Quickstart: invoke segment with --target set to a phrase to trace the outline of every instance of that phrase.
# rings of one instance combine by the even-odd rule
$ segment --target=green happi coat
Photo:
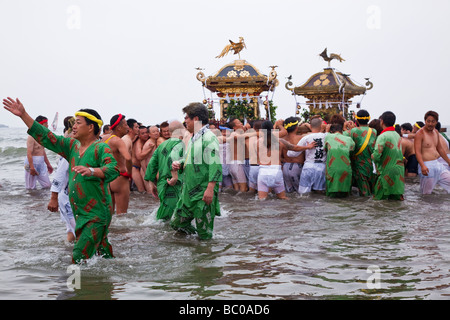
[[[182,186],[182,175],[178,175],[178,180],[174,186],[170,186],[166,180],[172,178],[171,170],[173,161],[181,159],[183,157],[184,145],[180,139],[172,138],[171,139],[164,141],[154,152],[148,165],[144,179],[153,182],[157,185],[158,196],[160,201],[160,206],[158,209],[156,218],[159,219],[167,220],[171,218],[181,194]],[[157,179],[158,171],[159,172],[158,181]]]
[[[216,136],[205,126],[191,139],[187,148],[185,158],[182,162],[180,171],[183,175],[183,187],[181,195],[171,220],[171,225],[174,229],[190,233],[196,232],[201,239],[209,239],[212,237],[214,220],[214,216],[220,216],[220,209],[218,197],[219,184],[222,180],[222,167],[219,154],[219,144]],[[214,189],[214,194],[212,203],[208,206],[202,199],[209,182],[216,182]],[[196,223],[196,229],[191,224],[194,218]]]
[[[75,230],[76,240],[73,251],[73,262],[78,263],[93,256],[97,252],[105,257],[113,257],[112,248],[107,238],[109,225],[112,218],[112,201],[109,187],[109,183],[119,176],[119,169],[108,145],[102,142],[98,141],[89,146],[83,154],[79,154],[80,142],[76,139],[55,135],[48,129],[35,121],[28,133],[40,144],[46,148],[59,154],[69,162],[69,182],[68,186],[70,203],[76,220],[76,226]],[[96,168],[101,168],[105,176],[104,180],[93,176],[83,176],[72,171],[72,167],[79,165]]]
[[[403,198],[405,184],[404,183],[404,174],[405,170],[403,162],[403,156],[401,146],[401,137],[396,131],[385,131],[377,138],[373,154],[373,160],[377,169],[378,177],[374,189],[374,198],[379,200],[384,199],[395,199],[399,200]]]
[[[376,130],[367,126],[353,128],[350,132],[350,136],[355,143],[355,150],[352,159],[353,181],[353,185],[358,188],[360,196],[370,196],[373,192],[373,187],[376,181],[376,177],[371,156],[375,146],[377,134]],[[370,129],[372,130],[369,138],[368,134]],[[361,148],[364,148],[361,153]],[[366,140],[368,144],[365,144]]]
[[[331,197],[348,195],[351,191],[352,183],[352,171],[350,157],[351,153],[354,149],[355,143],[351,138],[340,133],[330,133],[326,135],[324,142],[324,149],[327,153],[326,172],[326,195]]]

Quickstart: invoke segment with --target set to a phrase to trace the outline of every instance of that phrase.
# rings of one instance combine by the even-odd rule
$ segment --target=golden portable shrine
[[[293,97],[300,96],[306,98],[306,111],[301,115],[306,122],[310,116],[320,114],[326,119],[333,114],[342,114],[344,117],[349,118],[349,106],[353,104],[351,99],[359,95],[365,95],[367,90],[372,89],[373,85],[367,77],[366,87],[356,85],[354,81],[350,78],[350,75],[338,72],[330,66],[332,60],[345,61],[340,55],[332,53],[329,56],[326,48],[320,55],[324,60],[328,62],[328,67],[310,77],[303,85],[292,88],[292,77],[289,77],[285,87],[292,92]],[[296,115],[300,116],[301,104],[296,102]],[[360,103],[358,103],[356,108],[360,108]]]
[[[226,122],[229,118],[234,117],[244,120],[249,120],[262,119],[260,108],[263,104],[265,108],[265,119],[274,120],[276,107],[273,106],[272,101],[268,99],[269,92],[273,92],[279,83],[277,77],[276,66],[272,66],[268,76],[261,73],[255,66],[240,58],[240,51],[246,47],[242,36],[237,44],[231,41],[216,58],[222,58],[232,51],[239,55],[239,59],[225,65],[217,72],[214,75],[206,77],[201,68],[197,68],[198,72],[196,78],[202,83],[203,87],[216,95],[220,108],[220,112],[219,119],[220,123]],[[214,106],[214,98],[207,99],[205,94],[204,102],[210,111],[210,117],[215,119]],[[268,93],[264,97],[263,93]]]

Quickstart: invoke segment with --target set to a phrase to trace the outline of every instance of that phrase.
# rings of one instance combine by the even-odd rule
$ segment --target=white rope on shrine
[[[314,99],[313,103],[303,102],[298,102],[298,105],[303,105],[307,106],[309,105],[313,105],[314,109],[316,106],[316,104],[319,104],[319,108],[323,107],[324,104],[326,109],[328,103],[328,108],[333,107],[333,105],[340,106],[342,105],[342,102],[338,102],[322,101],[315,102],[315,100]],[[358,103],[351,102],[347,102],[343,104],[351,105],[356,104]]]
[[[357,85],[361,87],[366,87],[354,79],[352,78],[351,80]],[[361,99],[359,103],[356,104],[357,105],[359,104],[361,107],[362,101],[364,98],[366,94],[366,92],[363,93],[365,94],[363,94]],[[336,69],[336,70],[342,74],[342,72],[340,70]]]
[[[298,106],[300,105],[297,100],[296,95],[297,94],[293,93],[294,97],[296,103],[295,110],[294,114],[297,114]]]

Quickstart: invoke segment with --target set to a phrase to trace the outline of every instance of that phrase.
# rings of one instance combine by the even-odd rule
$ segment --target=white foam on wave
[[[144,226],[150,226],[163,224],[163,221],[161,220],[157,220],[156,217],[158,209],[159,208],[154,208],[150,213],[145,215],[142,224]]]
[[[136,212],[128,211],[127,213],[119,215],[115,214],[111,223],[112,226],[121,227],[127,227],[146,226],[157,225],[161,223],[161,221],[156,220],[157,207],[149,212]]]

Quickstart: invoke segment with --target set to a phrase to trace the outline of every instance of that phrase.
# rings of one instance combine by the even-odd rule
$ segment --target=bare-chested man
[[[159,130],[157,126],[151,126],[149,129],[149,137],[147,141],[143,144],[142,151],[137,155],[137,159],[141,161],[141,174],[144,180],[144,184],[147,192],[151,191],[149,183],[144,179],[146,170],[152,156],[157,147],[157,141],[159,137]]]
[[[246,145],[245,145],[244,126],[240,120],[235,118],[231,118],[229,122],[229,126],[233,131],[227,140],[230,144],[231,157],[229,166],[229,170],[232,178],[234,188],[236,191],[245,192],[247,191],[247,180],[244,169],[245,161]]]
[[[262,200],[267,198],[268,194],[271,189],[279,199],[287,199],[285,189],[283,174],[281,166],[282,151],[281,144],[282,144],[289,150],[300,152],[310,149],[315,148],[316,142],[311,142],[304,146],[294,145],[283,139],[278,137],[279,130],[275,129],[271,121],[267,120],[262,123],[261,131],[257,142],[259,167],[258,180],[257,186],[258,190],[258,198]]]
[[[258,149],[257,147],[259,134],[263,121],[261,120],[257,120],[253,122],[252,127],[248,129],[246,134],[248,135],[254,130],[255,134],[246,139],[246,158],[248,153],[249,165],[248,182],[249,192],[253,192],[257,191],[257,186],[259,170]]]
[[[39,181],[40,185],[44,188],[51,188],[51,183],[49,178],[49,174],[53,173],[53,168],[50,163],[47,157],[44,147],[39,144],[32,136],[28,136],[27,141],[27,156],[24,163],[25,169],[25,179],[26,189],[36,189],[36,181]],[[38,116],[35,120],[42,125],[48,128],[48,119],[43,116]]]
[[[408,138],[403,135],[404,130],[401,126],[397,125],[395,127],[396,132],[400,135],[401,139],[401,144],[404,161],[405,167],[405,177],[416,177],[418,173],[418,164],[417,159],[415,153],[414,144],[414,140]]]
[[[139,130],[139,126],[138,122],[134,119],[131,118],[126,121],[128,126],[128,131],[126,135],[121,138],[125,142],[127,149],[131,155],[133,160],[134,155],[133,152],[133,145],[137,139],[138,138]]]
[[[141,155],[143,146],[149,138],[149,132],[148,127],[141,125],[139,128],[139,133],[138,137],[133,144],[132,155],[132,175],[133,181],[139,192],[147,192],[142,174],[141,163]]]
[[[129,152],[132,153],[132,146],[135,140],[136,140],[139,133],[139,126],[138,122],[134,119],[129,119],[126,121],[128,126],[128,131],[126,135],[122,137],[123,142],[124,141]]]
[[[160,136],[157,140],[157,146],[158,146],[171,137],[171,135],[169,127],[169,123],[166,121],[161,123],[159,128],[160,130]]]
[[[438,113],[429,110],[424,116],[425,124],[422,129],[417,132],[414,141],[416,156],[419,164],[420,190],[422,194],[431,194],[436,184],[438,183],[450,194],[450,171],[446,170],[443,164],[438,161],[440,156],[446,163],[450,164],[450,160],[446,153],[438,132],[435,128],[439,118]]]
[[[128,133],[128,125],[124,115],[119,114],[113,116],[110,121],[111,134],[103,136],[103,142],[108,144],[114,157],[117,162],[120,174],[116,179],[110,182],[110,187],[113,205],[115,208],[117,214],[127,213],[129,203],[130,189],[130,183],[132,168],[132,163],[131,154],[128,149],[126,144],[122,138]]]
[[[300,179],[301,173],[305,159],[305,153],[301,153],[301,154],[295,157],[291,157],[287,156],[288,149],[282,144],[282,162],[283,174],[286,190],[286,192],[290,193],[298,190]],[[299,121],[297,117],[288,117],[284,122],[284,128],[287,132],[287,136],[283,138],[294,145],[297,145],[298,143],[304,135],[297,134]]]
[[[111,134],[111,132],[110,125],[104,125],[102,130],[103,132],[101,136],[103,138],[104,135]]]

